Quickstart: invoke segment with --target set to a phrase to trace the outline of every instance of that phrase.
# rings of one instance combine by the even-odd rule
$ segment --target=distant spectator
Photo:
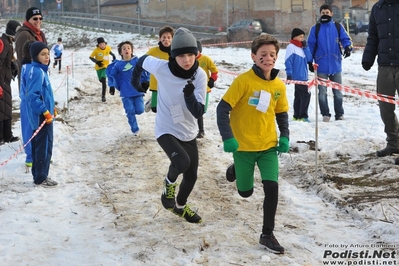
[[[20,79],[20,89],[19,93],[20,99],[20,116],[22,136],[23,143],[25,147],[24,149],[26,156],[25,162],[25,166],[28,168],[32,167],[32,161],[33,163],[32,154],[31,142],[28,142],[32,136],[33,130],[30,125],[28,115],[28,105],[27,98],[28,94],[27,85],[27,81],[29,78],[30,69],[32,68],[30,52],[30,45],[36,41],[31,40],[26,42],[24,46],[24,54],[22,62],[22,66],[20,74],[21,78]]]
[[[399,26],[398,22],[399,6],[399,1],[387,0],[379,0],[372,8],[369,19],[369,26],[367,42],[363,53],[362,64],[363,68],[367,71],[371,68],[377,56],[378,72],[376,84],[377,88],[377,93],[394,98],[399,91],[399,48],[398,44],[399,38]],[[387,144],[385,148],[377,151],[376,156],[383,157],[399,153],[399,124],[397,116],[395,113],[396,104],[380,101],[378,103],[381,118],[384,124],[384,130],[386,137]],[[395,164],[399,164],[399,157],[395,160]]]
[[[32,60],[32,65],[27,80],[28,96],[27,94],[28,107],[27,111],[31,128],[33,129],[32,133],[40,127],[43,122],[45,123],[32,140],[32,157],[33,161],[32,168],[32,173],[34,184],[43,187],[52,187],[57,185],[57,182],[48,177],[53,147],[53,121],[55,110],[55,105],[52,87],[48,75],[48,66],[50,62],[50,51],[46,44],[42,42],[34,42],[30,47],[30,53]]]
[[[350,37],[341,24],[337,23],[332,19],[333,15],[332,7],[329,5],[322,5],[320,8],[320,14],[321,16],[319,22],[311,28],[308,39],[308,45],[314,61],[318,66],[317,76],[340,84],[342,83],[342,54],[346,58],[350,56],[352,49],[352,42]],[[319,95],[318,93],[320,111],[323,117],[324,122],[330,122],[331,115],[328,104],[327,93],[327,87],[322,85],[318,85]],[[334,97],[334,102],[335,120],[344,120],[343,95],[341,91],[337,89],[332,89]],[[313,72],[313,66],[310,62],[309,66],[309,70]],[[344,52],[342,53],[340,44],[344,48]]]
[[[21,28],[17,32],[15,36],[15,45],[17,56],[18,67],[19,73],[22,67],[23,53],[23,49],[25,42],[32,40],[33,41],[39,41],[48,44],[44,33],[41,29],[42,22],[43,18],[42,14],[39,8],[35,7],[30,7],[26,12],[25,20]],[[20,82],[20,76],[17,81]]]
[[[287,47],[285,57],[285,64],[286,70],[287,80],[304,81],[308,81],[308,62],[312,62],[312,56],[306,42],[305,37],[305,32],[298,28],[294,28],[292,31],[290,43]],[[311,97],[310,91],[308,89],[308,85],[304,84],[294,84],[295,88],[294,97],[294,102],[293,106],[294,110],[293,119],[296,121],[310,122],[308,118],[308,109]]]
[[[18,21],[10,20],[7,24],[5,33],[3,33],[0,39],[1,46],[0,55],[0,84],[3,89],[3,96],[0,100],[0,143],[5,142],[14,142],[19,140],[19,137],[13,136],[12,129],[12,97],[11,80],[15,78],[18,74],[18,68],[15,61],[13,45],[13,38],[16,32],[21,25]]]

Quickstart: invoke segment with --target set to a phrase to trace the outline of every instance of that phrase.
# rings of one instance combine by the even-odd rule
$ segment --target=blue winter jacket
[[[48,69],[48,66],[42,64],[34,61],[32,61],[30,71],[25,73],[27,80],[26,84],[28,92],[27,96],[28,108],[28,117],[31,128],[35,130],[40,126],[40,122],[44,120],[43,113],[48,110],[54,116],[54,109],[55,105],[52,87],[47,73]]]
[[[378,54],[377,63],[381,66],[399,66],[399,0],[393,0],[389,1],[385,0],[379,0],[372,8],[369,18],[369,25],[367,43],[363,54],[362,63],[367,63],[371,66],[374,64],[375,58]]]
[[[348,47],[352,48],[352,42],[349,36],[341,24],[340,27],[340,34],[338,35],[337,27],[332,19],[330,22],[325,23],[321,23],[320,30],[318,34],[317,41],[315,32],[316,30],[316,25],[312,26],[309,34],[308,41],[308,45],[313,57],[314,62],[318,65],[318,73],[330,75],[335,74],[342,72],[342,56],[341,49],[339,43],[341,44],[344,49]]]
[[[285,61],[286,73],[287,77],[291,76],[293,80],[304,81],[308,81],[308,62],[312,62],[312,57],[310,51],[308,47],[303,48],[299,47],[292,43],[291,43],[286,47]]]
[[[120,60],[115,61],[115,63],[110,64],[107,68],[108,85],[113,86],[120,91],[120,97],[129,97],[142,96],[145,94],[137,91],[132,85],[131,82],[132,73],[137,63],[138,59],[135,55],[130,61]],[[147,71],[143,71],[140,82],[149,82],[150,75]]]

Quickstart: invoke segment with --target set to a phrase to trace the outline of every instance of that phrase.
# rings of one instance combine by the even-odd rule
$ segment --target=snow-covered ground
[[[344,93],[345,120],[316,124],[315,88],[312,88],[312,99],[309,110],[311,123],[290,121],[290,140],[292,151],[280,157],[280,191],[276,222],[275,236],[286,249],[285,255],[277,255],[267,252],[258,242],[261,231],[263,194],[258,171],[255,191],[252,197],[244,199],[237,194],[234,183],[226,182],[225,169],[232,161],[232,155],[224,152],[216,124],[215,107],[236,74],[251,68],[250,50],[233,46],[204,46],[203,53],[212,57],[219,69],[219,78],[212,92],[208,111],[204,117],[206,138],[199,140],[200,161],[198,181],[189,199],[189,204],[203,217],[203,224],[191,224],[163,209],[160,200],[162,184],[169,162],[155,139],[153,131],[155,114],[150,112],[138,116],[141,135],[135,138],[129,128],[119,96],[107,96],[107,103],[101,103],[100,88],[92,62],[88,58],[95,45],[96,37],[104,37],[115,53],[117,44],[128,39],[135,44],[134,54],[140,56],[157,43],[157,39],[132,34],[96,32],[47,24],[44,28],[50,46],[61,36],[66,48],[63,58],[63,73],[51,70],[50,76],[58,106],[65,110],[55,121],[55,142],[50,177],[60,183],[53,189],[34,187],[31,174],[25,172],[25,155],[20,151],[22,143],[3,144],[0,148],[0,265],[202,265],[206,266],[243,265],[285,265],[289,266],[342,265],[398,265],[397,253],[399,249],[399,166],[394,165],[394,157],[376,158],[375,150],[385,147],[385,136],[376,100]],[[376,66],[366,73],[360,65],[362,53],[361,48],[344,61],[343,84],[375,92]],[[285,49],[281,49],[276,67],[281,69],[280,77],[285,79],[284,62]],[[18,84],[12,83],[15,113],[19,112]],[[68,47],[68,43],[79,43],[80,38],[91,43],[77,47]],[[312,142],[317,139],[319,148],[317,164]],[[288,94],[292,103],[294,86],[287,85]],[[20,136],[20,122],[14,124],[14,134]],[[0,21],[2,33],[7,21]],[[330,90],[329,99],[332,108],[332,94]],[[74,99],[67,104],[67,97]]]

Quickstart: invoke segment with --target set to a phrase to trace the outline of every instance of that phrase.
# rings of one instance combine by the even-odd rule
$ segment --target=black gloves
[[[307,47],[307,43],[305,39],[304,41],[300,42],[302,43],[302,48],[303,48]]]
[[[314,71],[313,63],[308,63],[309,69],[309,71],[313,73]]]
[[[103,62],[101,61],[96,61],[95,63],[99,66],[97,67],[101,67],[99,68],[103,67]]]
[[[142,89],[146,92],[148,90],[149,86],[149,82],[142,82],[141,85]]]
[[[344,58],[346,58],[350,56],[351,54],[351,49],[349,46],[345,48],[344,52],[343,56],[344,54]]]
[[[362,65],[363,69],[367,71],[370,70],[370,69],[372,65],[366,62],[362,62]]]
[[[292,80],[292,76],[287,76],[287,80]]]
[[[209,88],[213,88],[214,86],[214,82],[215,82],[213,78],[210,78],[207,85],[208,85]]]
[[[193,85],[191,80],[189,80],[186,85],[183,89],[184,97],[186,97],[186,98],[191,96],[192,95],[195,88],[195,86]]]
[[[109,91],[110,95],[114,95],[115,93],[115,87],[111,86]]]

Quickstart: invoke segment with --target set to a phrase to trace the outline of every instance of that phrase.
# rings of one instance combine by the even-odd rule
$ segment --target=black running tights
[[[169,158],[171,162],[167,176],[170,182],[175,182],[180,174],[183,173],[183,178],[181,183],[179,189],[176,200],[179,205],[185,205],[190,194],[193,189],[197,179],[197,175],[198,165],[199,160],[198,151],[196,139],[188,142],[184,142],[179,140],[173,136],[168,134],[165,134],[158,138],[157,140],[159,144]]]

